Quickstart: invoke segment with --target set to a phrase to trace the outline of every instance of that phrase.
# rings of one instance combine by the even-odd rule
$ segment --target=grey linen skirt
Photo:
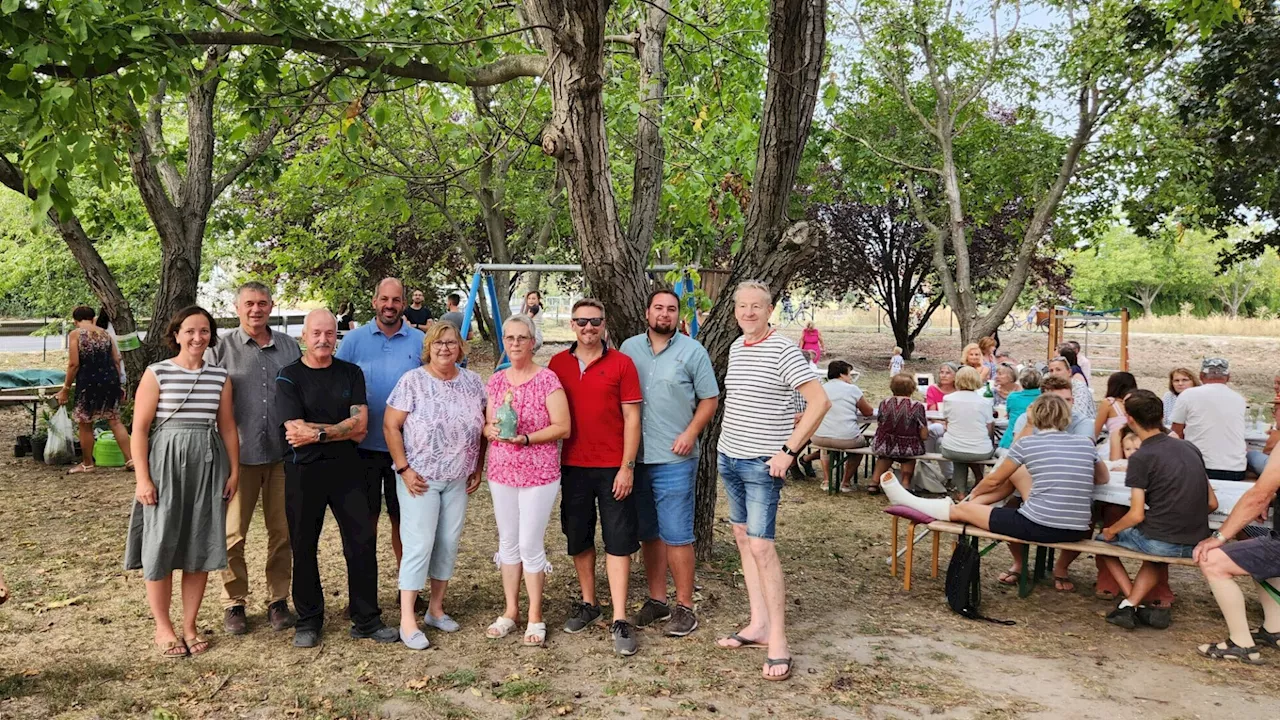
[[[148,458],[151,480],[156,485],[157,504],[148,506],[135,501],[132,508],[125,553],[125,570],[143,569],[144,579],[151,581],[167,579],[175,569],[187,572],[207,572],[227,567],[225,505],[222,496],[230,471],[229,460],[223,443],[212,423],[173,420],[165,422],[153,431],[150,440]]]

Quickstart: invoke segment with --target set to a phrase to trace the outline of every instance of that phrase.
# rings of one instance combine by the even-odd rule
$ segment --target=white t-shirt
[[[987,398],[973,391],[957,391],[945,396],[942,405],[942,411],[947,423],[941,446],[949,451],[981,454],[993,452],[993,447],[988,429],[989,424],[993,423],[993,406],[991,398]]]
[[[1173,424],[1185,424],[1184,437],[1201,451],[1207,469],[1229,471],[1242,471],[1246,469],[1245,415],[1247,403],[1244,398],[1224,383],[1207,383],[1201,386],[1189,388],[1178,395],[1171,420]]]
[[[831,406],[814,434],[821,437],[846,440],[858,437],[862,432],[857,420],[857,404],[864,394],[858,386],[838,379],[830,379],[823,385]]]
[[[793,391],[804,383],[818,379],[800,350],[792,341],[772,331],[763,341],[750,345],[744,344],[745,337],[739,337],[731,347],[725,381],[725,409],[717,450],[732,458],[743,459],[774,456],[781,449],[793,431],[796,406]]]

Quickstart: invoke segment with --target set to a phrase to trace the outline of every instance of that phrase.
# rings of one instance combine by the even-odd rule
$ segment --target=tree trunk
[[[767,284],[775,298],[783,291],[792,275],[816,245],[816,229],[803,221],[791,224],[786,213],[809,132],[823,66],[825,46],[825,0],[773,0],[770,17],[767,86],[751,198],[749,202],[741,250],[735,258],[726,285],[698,337],[709,354],[722,389],[730,347],[740,333],[733,312],[733,287],[750,278]],[[716,466],[721,410],[702,436],[695,513],[696,552],[699,558],[709,559],[712,547],[717,473]]]
[[[563,197],[564,185],[558,172],[552,190],[548,197],[548,207],[546,215],[538,230],[531,255],[531,262],[536,263],[541,262],[542,258],[548,247],[561,209],[561,201]],[[542,272],[534,270],[527,273],[525,288],[521,298],[532,292],[540,291]]]
[[[568,4],[560,0],[524,0],[524,10],[529,23],[541,27],[533,31],[538,43],[549,59],[546,80],[551,93],[552,107],[551,119],[542,131],[542,149],[557,160],[564,178],[575,237],[579,242],[584,272],[591,293],[606,305],[611,338],[622,339],[644,331],[643,306],[648,289],[644,271],[649,249],[647,240],[642,247],[632,243],[622,231],[613,189],[605,127],[603,92],[605,16],[609,3],[605,0],[580,0]]]
[[[1133,294],[1126,295],[1127,297],[1139,303],[1143,309],[1143,315],[1148,318],[1153,317],[1153,305],[1163,286],[1163,283],[1153,288],[1149,286],[1140,286],[1136,287]]]

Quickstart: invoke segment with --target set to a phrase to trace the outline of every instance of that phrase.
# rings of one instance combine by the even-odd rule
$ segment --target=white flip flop
[[[530,647],[541,647],[545,645],[546,635],[546,625],[542,622],[537,623],[529,623],[526,628],[523,640],[524,645]],[[530,637],[538,638],[533,642],[530,641]]]

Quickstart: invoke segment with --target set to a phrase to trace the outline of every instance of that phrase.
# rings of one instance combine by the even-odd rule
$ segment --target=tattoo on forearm
[[[366,406],[362,405],[352,405],[350,408],[351,417],[336,424],[325,426],[327,441],[337,441],[347,439],[356,432],[356,428],[359,422],[359,417]]]

